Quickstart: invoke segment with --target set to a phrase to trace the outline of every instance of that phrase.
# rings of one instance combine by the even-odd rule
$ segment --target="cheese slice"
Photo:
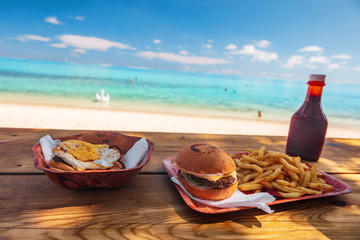
[[[214,182],[224,177],[228,177],[231,176],[235,178],[236,178],[236,172],[234,169],[234,171],[227,174],[223,174],[219,173],[215,174],[202,174],[196,173],[189,171],[185,170],[182,168],[178,166],[177,167],[178,169],[185,173],[193,175],[198,177],[207,179]]]
[[[106,145],[100,145],[92,144],[87,142],[76,140],[68,140],[61,143],[61,147],[66,150],[66,152],[73,156],[78,160],[83,161],[93,161],[99,159],[99,155],[98,154],[99,150],[104,148],[108,148],[108,146]]]

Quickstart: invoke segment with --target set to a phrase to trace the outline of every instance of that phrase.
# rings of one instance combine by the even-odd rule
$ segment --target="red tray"
[[[333,191],[319,195],[305,195],[301,197],[297,198],[292,198],[288,199],[276,197],[277,199],[273,202],[267,205],[275,205],[277,204],[310,199],[340,195],[349,193],[353,192],[350,186],[338,179],[332,176],[321,171],[318,171],[324,173],[323,179],[329,184],[333,186]],[[188,196],[181,187],[174,183],[181,196],[188,206],[195,210],[199,212],[211,214],[222,213],[243,210],[252,208],[256,207],[245,207],[223,208],[218,208],[206,205],[195,201]],[[162,164],[165,169],[170,177],[177,176],[178,170],[175,164],[175,156],[171,156],[162,160]]]

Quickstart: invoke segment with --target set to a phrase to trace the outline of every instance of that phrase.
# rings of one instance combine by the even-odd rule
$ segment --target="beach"
[[[1,115],[0,122],[0,127],[13,128],[61,129],[97,130],[124,131],[165,132],[224,134],[259,135],[287,136],[288,130],[288,123],[269,121],[265,121],[261,119],[255,120],[250,120],[219,117],[188,116],[184,115],[157,113],[100,109],[77,108],[56,106],[27,104],[19,104],[1,103],[0,108]],[[360,131],[359,129],[334,126],[330,123],[325,137],[348,138],[360,138]]]
[[[18,59],[0,58],[0,127],[19,128],[63,129],[171,132],[196,133],[287,136],[291,116],[303,103],[307,89],[306,80],[301,81],[263,77],[254,77],[147,69],[141,69],[126,67]],[[360,113],[358,109],[360,102],[360,85],[348,84],[338,84],[329,82],[325,87],[322,100],[322,105],[329,123],[326,137],[353,138],[360,138]],[[97,101],[96,94],[102,91],[112,98],[107,102]],[[261,119],[257,116],[261,111]]]

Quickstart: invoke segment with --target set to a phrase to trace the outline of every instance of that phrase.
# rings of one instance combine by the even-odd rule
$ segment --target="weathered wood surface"
[[[235,152],[242,151],[247,148],[258,148],[264,144],[268,150],[280,151],[284,153],[286,142],[286,137],[272,136],[221,135],[201,134],[172,133],[174,134],[162,133],[140,132],[120,132],[120,133],[148,138],[155,143],[155,148],[150,163],[143,168],[142,172],[166,173],[161,164],[161,160],[167,157],[176,155],[181,148],[188,144],[203,142],[214,144],[222,148],[228,152]],[[33,154],[31,149],[33,145],[37,143],[41,137],[49,134],[54,138],[72,135],[84,132],[80,130],[52,130],[30,129],[20,129],[0,128],[0,148],[1,158],[0,173],[41,173],[33,165]],[[329,173],[360,173],[360,139],[339,139],[331,138],[326,140],[322,155],[320,159],[317,163],[319,169]]]
[[[360,174],[334,174],[334,176],[348,183],[353,189],[353,193],[334,197],[330,197],[276,205],[272,207],[276,212],[268,215],[257,209],[251,209],[223,214],[212,215],[199,213],[189,208],[182,199],[167,175],[140,175],[126,187],[115,189],[98,189],[82,191],[74,191],[59,187],[51,182],[43,175],[0,175],[0,239],[133,239],[137,237],[147,239],[249,239],[250,237],[260,239],[288,239],[357,239],[360,233],[359,225],[360,219]]]
[[[61,188],[54,184],[40,171],[33,166],[32,146],[38,142],[41,137],[49,134],[54,138],[82,133],[86,131],[72,130],[18,129],[0,128],[0,239],[158,239],[250,239],[359,239],[360,205],[360,139],[327,139],[321,159],[317,162],[318,168],[327,172],[349,184],[353,190],[351,194],[289,203],[272,206],[276,213],[267,214],[257,208],[222,214],[209,215],[197,212],[188,207],[182,199],[160,163],[167,156],[174,156],[184,145],[202,142],[214,144],[229,152],[242,151],[246,148],[257,148],[264,144],[269,150],[284,151],[287,137],[195,134],[176,133],[120,132],[124,134],[146,137],[154,142],[156,146],[150,162],[131,183],[121,188],[113,189],[98,189],[78,191]]]

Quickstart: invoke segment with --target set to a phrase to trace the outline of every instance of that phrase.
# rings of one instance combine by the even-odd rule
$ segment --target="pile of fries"
[[[231,155],[237,165],[236,169],[239,182],[238,189],[242,191],[252,191],[259,192],[264,191],[267,189],[272,189],[278,192],[281,197],[286,198],[296,198],[305,195],[318,195],[323,193],[332,191],[333,187],[325,182],[323,178],[323,173],[317,171],[317,167],[315,166],[309,168],[306,164],[302,163],[300,157],[292,157],[280,152],[270,151],[266,150],[265,146],[263,146],[257,150],[247,149],[248,155],[242,155],[240,159],[236,159],[235,155]]]

